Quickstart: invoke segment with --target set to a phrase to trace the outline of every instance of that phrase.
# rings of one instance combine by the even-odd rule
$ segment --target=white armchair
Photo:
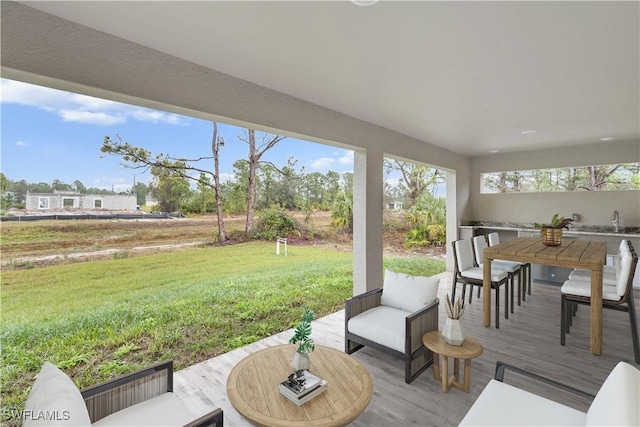
[[[496,368],[496,377],[490,381],[461,422],[459,426],[620,426],[640,426],[640,412],[637,407],[640,400],[640,370],[625,362],[619,362],[606,379],[595,396],[542,376],[499,362]],[[529,378],[577,395],[592,401],[586,413],[502,382],[505,367]]]
[[[405,382],[409,383],[433,363],[433,353],[423,345],[422,336],[427,332],[438,330],[438,307],[439,301],[436,296],[440,279],[430,277],[412,276],[385,270],[384,286],[347,300],[345,308],[345,353],[350,354],[367,346],[404,359],[405,367]]]

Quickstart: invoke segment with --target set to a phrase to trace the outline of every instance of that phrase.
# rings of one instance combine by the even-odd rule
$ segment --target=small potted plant
[[[311,310],[305,307],[302,316],[301,320],[294,330],[294,334],[289,341],[290,344],[299,344],[292,362],[292,366],[296,371],[302,369],[309,369],[311,362],[310,363],[309,353],[313,351],[315,347],[315,345],[311,336],[311,323],[315,318],[315,313]]]
[[[573,219],[569,218],[565,218],[556,213],[553,217],[550,224],[542,224],[534,223],[534,227],[541,230],[542,241],[545,245],[552,246],[559,246],[561,243],[562,233],[562,229],[568,229]]]
[[[462,329],[461,321],[460,320],[465,308],[463,298],[458,298],[454,304],[447,293],[445,302],[445,306],[447,314],[447,319],[442,331],[442,336],[444,341],[449,344],[459,346],[464,342],[464,335]]]

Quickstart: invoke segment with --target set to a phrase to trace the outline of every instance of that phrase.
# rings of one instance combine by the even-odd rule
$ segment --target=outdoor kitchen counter
[[[614,232],[613,226],[575,226],[568,229],[563,232],[571,235],[600,236],[605,236],[625,238],[640,238],[640,227],[621,227],[620,232]],[[480,222],[467,225],[460,225],[459,228],[473,231],[482,229],[486,230],[505,231],[513,231],[521,233],[531,232],[532,233],[537,233],[540,231],[529,224],[500,223],[498,222]]]

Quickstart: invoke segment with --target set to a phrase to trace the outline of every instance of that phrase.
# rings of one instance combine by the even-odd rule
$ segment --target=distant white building
[[[403,209],[403,203],[401,202],[390,202],[385,206],[390,210],[399,211]]]
[[[84,194],[73,192],[56,192],[52,193],[28,193],[26,196],[26,209],[31,210],[88,209],[123,210],[136,210],[137,206],[137,197],[133,195],[95,194]]]

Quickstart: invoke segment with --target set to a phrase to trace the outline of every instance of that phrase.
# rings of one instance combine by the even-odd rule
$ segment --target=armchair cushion
[[[38,375],[32,387],[25,405],[25,414],[24,427],[37,426],[90,426],[91,423],[86,405],[80,392],[74,383],[65,373],[49,362],[45,362]]]
[[[459,425],[464,426],[585,426],[586,414],[572,408],[496,380],[492,379],[485,388]]]
[[[110,415],[95,422],[93,426],[169,426],[182,426],[187,424],[193,420],[193,416],[189,413],[179,399],[171,391],[164,394],[118,411]]]
[[[436,298],[440,279],[431,277],[419,276],[413,276],[402,273],[397,273],[389,270],[385,270],[384,284],[381,299],[381,304],[387,306],[396,308],[411,313],[415,312],[432,303]]]
[[[405,332],[406,318],[410,313],[393,307],[385,306],[379,306],[370,309],[350,319],[348,323],[348,331],[356,335],[397,351],[403,353],[405,350]]]

